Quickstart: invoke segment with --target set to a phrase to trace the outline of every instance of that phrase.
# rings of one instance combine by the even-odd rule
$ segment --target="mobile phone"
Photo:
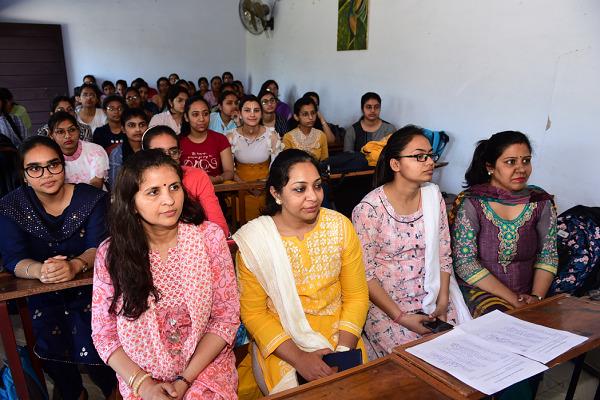
[[[423,322],[423,326],[430,330],[433,333],[437,333],[450,330],[453,329],[454,326],[446,322],[436,318],[435,320],[431,321],[425,321]],[[421,311],[417,311],[416,314],[423,315],[429,315]]]
[[[338,367],[338,372],[355,367],[362,364],[362,354],[360,349],[352,349],[352,350],[341,352],[335,352],[324,355],[322,359],[325,363],[331,367]],[[297,372],[296,372],[299,385],[301,385],[308,382]]]

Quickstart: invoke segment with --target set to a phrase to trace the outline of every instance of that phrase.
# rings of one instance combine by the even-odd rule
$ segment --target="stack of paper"
[[[586,340],[588,338],[568,332],[554,329],[523,321],[498,311],[491,313],[458,326],[454,330],[422,344],[407,349],[408,352],[445,371],[483,393],[490,395],[518,382],[544,371],[548,368],[543,364],[553,359]]]

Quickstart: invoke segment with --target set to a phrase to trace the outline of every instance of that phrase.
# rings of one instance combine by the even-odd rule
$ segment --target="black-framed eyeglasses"
[[[79,134],[79,128],[73,125],[66,129],[58,128],[53,131],[53,135],[60,137],[65,137],[66,135],[67,134],[72,135]]]
[[[56,175],[62,173],[64,169],[63,163],[59,161],[54,161],[45,166],[37,165],[33,165],[25,168],[25,173],[31,178],[41,178],[44,174],[44,170],[46,170],[52,175]]]
[[[167,155],[173,158],[177,158],[180,157],[181,153],[181,150],[178,148],[171,148],[167,149],[163,149],[163,152]]]
[[[429,159],[431,159],[435,162],[439,161],[440,156],[439,154],[431,153],[429,154],[423,153],[419,154],[413,155],[401,155],[396,157],[399,158],[413,158],[417,160],[419,162],[425,162]]]

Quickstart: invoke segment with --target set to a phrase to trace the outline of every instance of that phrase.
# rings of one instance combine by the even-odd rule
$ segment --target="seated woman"
[[[82,141],[79,138],[80,133],[77,121],[72,115],[66,112],[58,112],[53,114],[49,120],[48,124],[50,131],[49,137],[58,144],[65,158],[65,181],[68,183],[87,183],[101,190],[108,176],[109,164],[108,156],[102,147],[94,143]]]
[[[10,139],[13,146],[18,147],[24,139],[28,136],[28,132],[22,120],[18,116],[9,114],[9,102],[8,98],[0,93],[0,133]]]
[[[432,151],[431,145],[420,127],[408,125],[393,134],[382,151],[376,168],[375,181],[377,188],[370,192],[354,209],[352,219],[362,245],[371,303],[364,330],[370,360],[390,354],[393,348],[430,332],[423,324],[437,318],[455,325],[471,318],[453,274],[449,231],[444,200],[437,185],[430,183],[437,157]],[[428,315],[415,314],[422,311]]]
[[[257,97],[250,95],[245,95],[240,102],[240,111],[242,126],[227,134],[227,138],[231,144],[231,148],[235,162],[235,174],[234,179],[239,182],[248,182],[266,179],[269,173],[269,166],[283,147],[278,133],[271,128],[267,128],[261,125],[261,107]],[[261,191],[245,195],[246,220],[250,220],[260,215],[259,209],[264,205],[264,195]]]
[[[108,183],[110,189],[114,185],[117,176],[122,165],[130,156],[142,149],[141,143],[143,134],[146,130],[148,126],[148,120],[145,112],[137,107],[132,109],[127,109],[122,113],[121,121],[123,129],[127,138],[123,143],[119,144],[110,152],[109,159],[109,170]]]
[[[327,138],[324,132],[314,128],[314,126],[318,110],[316,105],[312,98],[308,97],[302,97],[295,102],[294,107],[294,118],[298,123],[298,127],[286,133],[283,138],[283,143],[286,148],[294,148],[303,150],[309,153],[319,161],[323,161],[329,158],[328,149]]]
[[[91,131],[94,132],[96,128],[103,126],[107,123],[106,115],[102,109],[97,107],[98,103],[100,100],[100,91],[95,84],[84,83],[80,88],[81,109],[77,113],[77,120],[89,126]]]
[[[326,119],[323,114],[320,108],[320,99],[319,94],[313,91],[310,91],[303,94],[302,97],[309,97],[313,100],[316,105],[317,109],[317,113],[314,128],[323,131],[326,135],[328,144],[334,144],[336,141],[336,137],[332,129],[332,126],[339,130],[341,128],[336,125],[330,124]],[[298,126],[298,121],[292,116],[287,122],[288,131],[293,129]]]
[[[154,115],[150,121],[149,127],[160,125],[165,125],[171,127],[177,134],[181,134],[181,126],[182,126],[184,110],[186,102],[189,98],[189,95],[187,89],[181,86],[175,85],[169,88],[167,94],[167,104],[168,110],[155,115]]]
[[[218,111],[215,111],[210,114],[210,122],[209,129],[224,134],[236,128],[240,122],[239,117],[238,100],[237,93],[227,90],[222,92],[218,100]]]
[[[75,117],[78,115],[75,112],[75,105],[73,99],[67,96],[55,96],[52,101],[49,115],[51,116],[55,113],[61,111],[67,112]],[[80,133],[80,140],[87,141],[92,141],[92,133],[90,127],[82,122],[78,121],[78,125]],[[45,124],[37,130],[36,135],[48,136],[49,132],[48,124]]]
[[[200,205],[188,197],[182,184],[182,172],[178,164],[160,150],[144,150],[132,156],[124,165],[115,185],[108,221],[110,236],[98,249],[94,274],[92,316],[92,336],[101,357],[117,374],[120,391],[124,399],[236,399],[237,377],[232,346],[239,323],[239,300],[231,256],[222,229],[206,220]]]
[[[30,117],[25,107],[21,104],[15,102],[14,97],[11,91],[7,88],[0,88],[0,97],[1,97],[7,100],[8,110],[10,114],[19,118],[23,123],[27,131],[27,132],[31,132],[32,124]]]
[[[85,184],[69,184],[65,182],[65,160],[60,148],[54,141],[44,136],[35,136],[25,140],[20,148],[21,164],[27,184],[13,191],[0,200],[0,229],[2,233],[0,249],[5,267],[21,279],[36,279],[46,284],[70,281],[93,266],[97,246],[106,236],[105,216],[108,199],[105,192]],[[84,365],[93,381],[101,388],[105,396],[109,396],[115,387],[116,382],[110,370],[102,363],[91,341],[91,318],[90,307],[92,299],[91,287],[86,286],[27,297],[35,339],[35,352],[42,360],[44,369],[53,381],[55,387],[64,400],[86,399],[87,395],[84,389],[78,366]]]
[[[166,111],[167,101],[167,94],[171,85],[167,77],[162,77],[158,78],[156,85],[158,93],[150,100],[156,104],[160,112]]]
[[[551,195],[536,186],[528,186],[527,182],[532,171],[531,158],[532,149],[527,136],[520,132],[505,131],[494,134],[489,139],[480,141],[474,153],[471,164],[465,175],[467,190],[458,196],[450,219],[455,273],[462,279],[461,286],[465,299],[474,317],[499,309],[503,311],[539,301],[545,297],[557,270],[558,260],[556,234],[556,212]]]
[[[360,152],[362,147],[369,141],[379,141],[396,131],[396,128],[391,124],[385,121],[380,118],[381,104],[381,98],[377,93],[371,92],[367,92],[361,98],[361,109],[363,114],[361,119],[346,129],[344,140],[344,152]]]
[[[123,98],[117,95],[108,95],[103,102],[103,109],[107,116],[107,123],[94,131],[92,141],[101,146],[109,153],[119,144],[124,142],[127,137],[123,131],[123,127],[121,121],[122,114],[126,107],[126,104]]]
[[[270,91],[266,90],[259,93],[258,98],[260,102],[262,110],[262,122],[265,127],[272,128],[279,133],[281,137],[290,130],[288,128],[288,123],[285,118],[284,118],[275,112],[277,105],[277,99]]]
[[[185,104],[184,113],[185,123],[182,130],[182,136],[180,140],[181,155],[180,164],[184,166],[199,168],[205,171],[209,176],[213,184],[219,184],[232,179],[234,175],[234,163],[230,145],[226,137],[221,134],[208,129],[210,122],[210,111],[208,102],[202,96],[193,96]]]
[[[265,91],[269,91],[273,94],[277,101],[276,111],[275,112],[279,115],[285,120],[289,119],[292,114],[290,106],[279,98],[279,88],[278,84],[275,80],[269,79],[262,84],[259,93],[261,93]]]
[[[297,386],[296,371],[309,382],[332,374],[336,371],[321,360],[322,355],[332,352],[361,348],[364,363],[366,359],[361,333],[368,309],[368,291],[360,243],[351,222],[340,213],[320,207],[323,197],[318,164],[308,153],[295,149],[282,151],[272,164],[266,186],[267,200],[263,216],[250,222],[237,231],[233,236],[240,249],[236,260],[240,290],[241,317],[252,339],[249,356],[241,362],[240,371],[252,365],[256,381],[264,395]],[[240,388],[248,383],[240,381]]]
[[[215,223],[221,227],[227,238],[229,235],[229,230],[213,186],[208,175],[202,169],[186,166],[182,166],[183,176],[183,184],[188,194],[195,200],[199,202],[204,210],[208,220]],[[143,134],[142,145],[142,149],[160,149],[172,158],[175,162],[179,163],[181,153],[179,146],[177,134],[170,127],[158,125],[150,129]]]

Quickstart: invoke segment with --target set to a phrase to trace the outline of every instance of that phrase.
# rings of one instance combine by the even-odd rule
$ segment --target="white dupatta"
[[[430,314],[435,310],[440,287],[440,272],[441,274],[439,249],[440,237],[439,233],[440,225],[440,213],[441,193],[437,185],[430,183],[426,183],[421,186],[421,204],[423,213],[425,236],[425,270],[424,287],[426,294],[422,303],[422,308],[425,313]],[[457,310],[458,324],[471,320],[472,318],[459,288],[453,271],[450,276],[449,293],[449,299]]]
[[[247,268],[252,272],[273,303],[284,330],[301,350],[311,352],[325,348],[333,349],[327,339],[319,333],[314,331],[307,320],[298,294],[291,267],[283,242],[272,218],[268,216],[262,216],[249,222],[237,231],[233,237],[239,248],[242,259]],[[291,369],[269,393],[272,394],[298,386],[295,369]]]

